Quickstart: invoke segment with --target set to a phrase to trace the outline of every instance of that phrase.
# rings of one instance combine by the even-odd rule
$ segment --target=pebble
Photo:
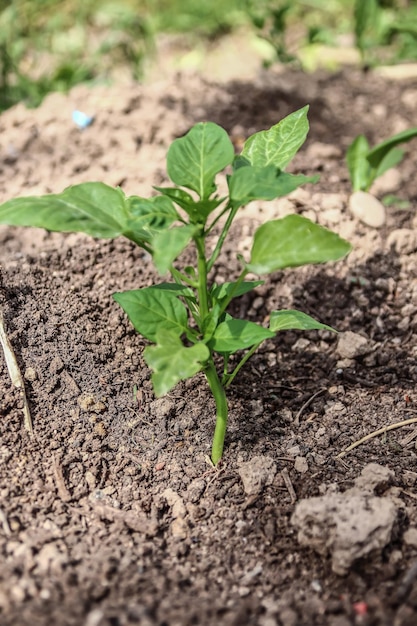
[[[353,359],[370,353],[372,349],[371,341],[365,337],[357,333],[351,331],[347,331],[339,334],[338,342],[336,350],[339,355],[342,359]]]
[[[238,472],[242,481],[245,493],[248,496],[253,496],[261,493],[265,485],[271,485],[277,471],[277,466],[275,462],[272,458],[265,456],[255,456],[250,460],[242,464],[238,470]]]
[[[380,228],[386,223],[386,212],[385,208],[380,201],[371,194],[363,191],[357,191],[350,195],[349,204],[349,209],[354,216],[368,226],[375,228]]]
[[[309,468],[308,463],[305,457],[299,456],[297,456],[294,463],[294,469],[298,472],[302,474],[308,472]]]

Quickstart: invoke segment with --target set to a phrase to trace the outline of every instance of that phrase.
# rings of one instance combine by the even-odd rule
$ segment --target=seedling
[[[152,371],[153,388],[158,397],[167,393],[179,382],[203,371],[215,400],[217,413],[211,460],[216,465],[222,456],[228,416],[226,391],[242,367],[262,343],[284,329],[332,329],[299,310],[277,310],[270,313],[267,327],[248,320],[234,318],[228,311],[231,301],[264,283],[256,277],[287,268],[339,259],[348,253],[350,245],[336,234],[299,215],[292,215],[264,223],[255,232],[249,260],[237,255],[241,266],[240,273],[221,285],[209,280],[233,221],[241,207],[256,199],[268,201],[287,194],[302,184],[316,181],[315,177],[288,174],[284,170],[305,140],[308,131],[307,106],[290,115],[269,130],[258,132],[247,139],[240,155],[235,155],[233,146],[225,130],[211,122],[198,123],[185,136],[174,141],[167,153],[167,171],[174,186],[156,188],[158,194],[150,198],[126,197],[121,189],[94,182],[69,187],[62,194],[14,199],[0,205],[0,224],[35,226],[58,231],[80,231],[97,238],[126,237],[149,252],[160,276],[170,275],[172,280],[149,287],[114,294],[114,298],[122,307],[137,330],[153,344],[145,348],[144,359]],[[190,243],[194,249],[195,264],[182,267],[179,257]],[[222,198],[217,193],[216,176],[226,169],[225,194]],[[231,364],[231,357],[237,353],[239,358]]]
[[[413,127],[395,135],[379,144],[371,149],[365,135],[358,135],[349,147],[346,154],[346,158],[353,190],[354,192],[359,191],[369,191],[375,180],[387,171],[401,162],[404,156],[404,151],[396,147],[400,144],[405,143],[417,136],[417,127]]]

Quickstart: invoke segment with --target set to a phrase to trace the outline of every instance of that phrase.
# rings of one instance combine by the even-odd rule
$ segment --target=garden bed
[[[417,417],[417,165],[416,140],[407,145],[405,163],[374,187],[378,196],[397,195],[396,205],[387,208],[385,224],[377,230],[352,218],[347,207],[350,187],[343,155],[356,134],[365,133],[371,145],[417,123],[417,80],[395,81],[351,69],[335,75],[271,71],[250,84],[239,80],[221,86],[185,75],[147,86],[76,88],[67,96],[50,95],[38,110],[27,111],[21,104],[0,116],[0,202],[11,197],[61,191],[69,185],[93,179],[120,186],[129,194],[150,195],[153,186],[166,182],[165,157],[169,144],[200,120],[208,119],[225,127],[239,150],[243,139],[309,102],[311,130],[307,142],[291,166],[294,173],[320,174],[320,181],[276,202],[248,206],[234,226],[233,235],[244,243],[263,218],[297,212],[333,229],[352,243],[353,251],[346,261],[273,274],[262,287],[240,299],[236,313],[258,322],[273,308],[297,308],[340,330],[341,334],[288,332],[265,344],[230,388],[230,420],[224,458],[215,470],[208,463],[216,409],[201,375],[176,387],[167,397],[155,400],[142,352],[145,345],[111,297],[112,292],[148,286],[158,279],[146,254],[125,240],[95,241],[83,235],[59,235],[37,230],[0,227],[0,302],[7,332],[23,374],[34,426],[32,438],[23,428],[21,393],[11,385],[4,359],[0,358],[0,621],[2,625],[117,626],[259,625],[308,626],[386,625],[411,626],[417,619],[417,510],[416,423],[397,427],[337,457],[349,444],[383,427]],[[361,536],[361,547],[353,534],[330,540],[339,522],[329,510],[316,525],[323,539],[302,544],[314,518],[297,521],[292,514],[304,499],[342,493],[347,502],[382,505],[392,514],[387,540],[373,542],[381,527],[360,535],[366,521],[346,504],[342,519]],[[95,117],[84,131],[73,125],[72,112],[77,109]],[[216,275],[224,278],[223,264],[235,264],[231,243],[217,264]],[[347,566],[340,565],[340,540],[347,555]]]

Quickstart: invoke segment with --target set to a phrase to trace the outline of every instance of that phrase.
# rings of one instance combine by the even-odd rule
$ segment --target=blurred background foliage
[[[14,0],[0,0],[0,111],[22,100],[29,106],[37,106],[50,91],[65,91],[80,82],[110,81],[123,72],[136,81],[142,78],[145,64],[157,51],[159,38],[165,35],[177,36],[191,47],[197,42],[209,44],[240,29],[262,39],[269,47],[269,62],[292,63],[309,70],[314,67],[314,51],[321,46],[334,48],[350,45],[357,48],[363,66],[417,59],[417,0],[204,0]]]

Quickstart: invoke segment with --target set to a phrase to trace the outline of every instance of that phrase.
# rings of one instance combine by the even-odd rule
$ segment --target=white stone
[[[378,228],[382,227],[385,223],[386,219],[386,212],[385,208],[380,201],[371,194],[363,191],[356,191],[350,196],[349,203],[349,209],[354,216],[365,224],[371,227]]]

